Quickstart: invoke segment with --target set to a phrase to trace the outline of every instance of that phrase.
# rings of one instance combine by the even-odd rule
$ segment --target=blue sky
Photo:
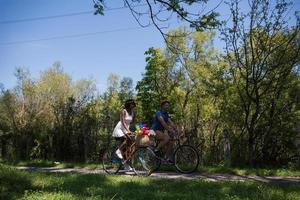
[[[96,80],[99,91],[102,92],[106,89],[106,80],[110,73],[115,73],[122,77],[126,76],[132,78],[135,82],[140,79],[145,66],[145,57],[144,52],[150,47],[162,47],[164,46],[162,37],[154,27],[140,28],[131,15],[128,9],[123,9],[107,11],[104,16],[95,16],[90,14],[42,20],[30,21],[19,23],[1,23],[1,21],[58,15],[93,10],[93,4],[91,0],[0,0],[0,83],[4,84],[5,88],[12,88],[16,83],[14,72],[16,67],[23,67],[28,68],[34,78],[38,77],[40,72],[48,68],[56,61],[60,61],[65,71],[71,75],[74,80],[91,77]],[[134,28],[133,30],[119,31],[99,34],[91,36],[59,39],[9,45],[3,45],[3,43],[29,40],[85,33],[94,32],[100,32],[128,28]],[[108,6],[112,8],[123,6],[122,0],[108,1]],[[229,12],[225,5],[219,8],[222,18],[226,18]],[[217,38],[216,47],[222,50],[222,43]],[[294,10],[299,10],[299,3],[295,1]],[[173,24],[174,27],[179,24]]]

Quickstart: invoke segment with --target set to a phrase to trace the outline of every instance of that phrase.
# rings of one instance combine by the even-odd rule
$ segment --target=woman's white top
[[[131,115],[128,113],[126,109],[125,108],[122,112],[120,121],[117,124],[113,132],[112,136],[115,137],[123,137],[128,131],[126,130],[129,130],[130,125],[133,120],[133,114]],[[122,123],[123,112],[124,114],[125,112],[125,124]],[[124,127],[125,125],[126,127],[126,128]]]

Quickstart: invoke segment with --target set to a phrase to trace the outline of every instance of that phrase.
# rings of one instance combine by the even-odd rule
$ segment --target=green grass
[[[207,200],[211,199],[230,200],[247,200],[251,199],[268,200],[274,199],[283,200],[293,200],[300,199],[300,185],[286,184],[270,184],[255,182],[235,182],[231,181],[219,182],[212,182],[201,180],[172,180],[151,178],[131,177],[118,175],[114,176],[98,175],[87,174],[57,173],[30,172],[17,170],[4,165],[0,164],[0,199],[24,199],[28,200],[39,199],[45,199],[49,200],[54,199],[102,199],[106,200],[113,199],[129,199],[133,200],[138,199],[181,199],[200,199]]]
[[[1,160],[1,163],[9,165],[18,166],[23,166],[40,167],[52,167],[56,166],[55,162],[54,161],[44,160],[35,160],[19,161],[5,161]]]
[[[289,168],[260,168],[240,167],[226,167],[221,165],[219,166],[207,166],[201,167],[198,169],[202,172],[213,173],[232,174],[244,176],[242,175],[249,175],[268,176],[272,176],[291,177],[300,177],[300,170]]]

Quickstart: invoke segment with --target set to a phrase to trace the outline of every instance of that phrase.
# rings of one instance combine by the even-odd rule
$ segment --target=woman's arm
[[[125,119],[126,117],[126,112],[127,111],[123,110],[121,120],[122,125],[125,129],[127,132],[128,133],[130,133],[130,130],[127,128]]]

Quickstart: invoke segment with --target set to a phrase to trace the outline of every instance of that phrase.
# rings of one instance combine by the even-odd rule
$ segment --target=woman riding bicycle
[[[170,102],[167,100],[165,100],[161,102],[161,110],[157,111],[153,119],[153,122],[151,130],[155,131],[155,137],[159,142],[157,146],[154,150],[155,154],[159,157],[161,156],[159,152],[163,146],[167,147],[166,153],[166,157],[169,162],[173,162],[173,158],[171,157],[173,149],[173,145],[171,141],[170,142],[170,137],[167,132],[165,132],[166,129],[169,133],[174,134],[176,131],[176,127],[174,123],[172,122],[168,113]]]
[[[127,146],[126,143],[128,138],[129,140],[129,136],[131,133],[130,129],[130,125],[135,123],[135,116],[133,111],[136,106],[136,102],[132,99],[130,99],[125,102],[124,108],[122,111],[120,119],[114,130],[112,135],[119,143],[119,147],[115,153],[122,160],[126,160],[125,155],[125,151]],[[126,163],[124,163],[124,169],[127,170],[132,170],[130,166]]]

